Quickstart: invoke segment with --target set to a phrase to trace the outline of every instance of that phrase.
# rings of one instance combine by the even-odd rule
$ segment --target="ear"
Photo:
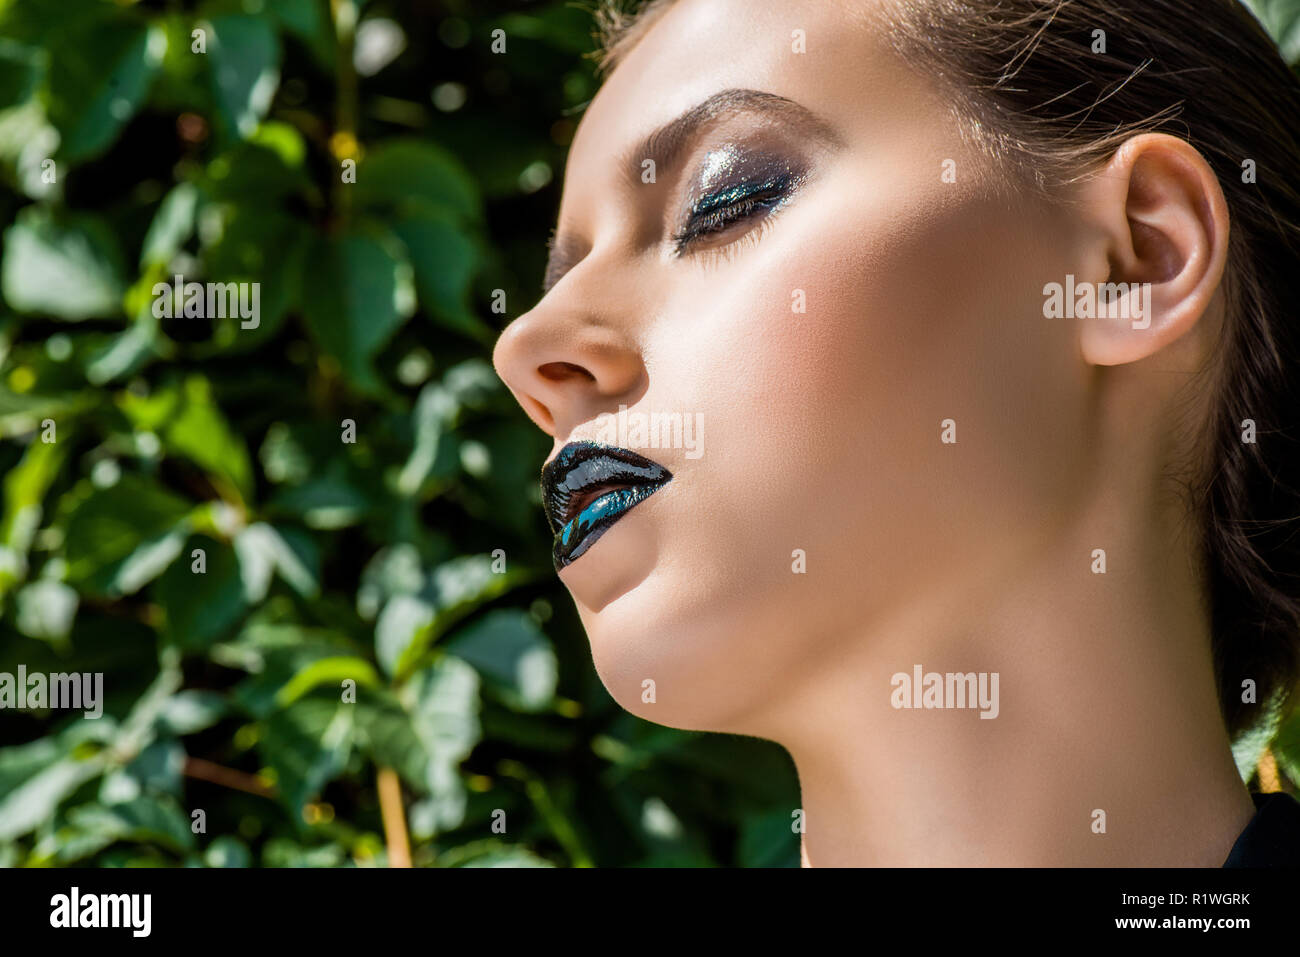
[[[1101,230],[1111,271],[1106,281],[1118,285],[1119,299],[1107,305],[1099,294],[1096,317],[1080,321],[1080,343],[1085,361],[1101,366],[1135,362],[1151,356],[1189,331],[1207,310],[1223,276],[1227,255],[1229,222],[1227,205],[1216,176],[1200,153],[1182,139],[1159,133],[1138,135],[1124,142],[1099,176],[1085,184],[1082,195],[1090,217]]]

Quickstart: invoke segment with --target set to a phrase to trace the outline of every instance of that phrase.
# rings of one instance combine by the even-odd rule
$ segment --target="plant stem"
[[[1257,766],[1259,788],[1261,792],[1269,793],[1282,790],[1278,767],[1276,759],[1271,750],[1266,748],[1262,754]]]
[[[351,198],[348,186],[342,179],[342,162],[347,159],[358,160],[356,133],[359,98],[358,81],[353,61],[355,30],[358,14],[356,0],[330,0],[330,10],[336,38],[336,60],[337,90],[334,132],[330,144],[336,166],[332,191],[334,216],[338,222],[345,224],[350,220]]]
[[[400,782],[396,773],[392,768],[380,767],[377,774],[377,787],[390,867],[411,868],[411,859],[409,841],[401,795]]]
[[[206,781],[228,788],[242,791],[261,797],[272,798],[275,794],[275,789],[266,785],[255,775],[229,768],[196,757],[186,757],[183,772],[185,776]]]

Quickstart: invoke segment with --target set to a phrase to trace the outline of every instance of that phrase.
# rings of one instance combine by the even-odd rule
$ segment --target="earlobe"
[[[1096,308],[1092,318],[1080,315],[1080,345],[1085,360],[1096,365],[1116,365],[1144,360],[1191,331],[1208,309],[1225,270],[1229,226],[1227,206],[1218,180],[1201,154],[1185,141],[1165,134],[1143,134],[1129,139],[1118,149],[1103,172],[1085,187],[1085,201],[1102,232],[1111,273],[1095,292]]]

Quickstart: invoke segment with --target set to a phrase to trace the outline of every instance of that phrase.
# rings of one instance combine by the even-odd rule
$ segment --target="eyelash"
[[[782,205],[787,193],[785,185],[764,187],[738,200],[702,215],[695,215],[672,239],[674,255],[680,258],[700,239],[722,233],[739,223],[747,221],[761,208],[767,212],[756,228],[730,242],[700,252],[712,262],[733,257],[746,242],[757,242],[770,226],[773,217]]]

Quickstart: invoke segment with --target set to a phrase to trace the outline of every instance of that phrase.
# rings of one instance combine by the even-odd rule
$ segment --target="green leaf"
[[[3,262],[0,266],[0,288],[8,305],[19,312],[42,313],[73,321],[119,314],[124,289],[122,257],[112,233],[100,220],[89,216],[56,215],[44,207],[28,206],[19,212],[15,222],[5,233]]]
[[[87,355],[85,365],[86,380],[92,385],[101,386],[137,372],[153,358],[167,355],[169,349],[159,341],[159,320],[145,307],[122,333],[107,338]]]
[[[49,736],[24,744],[0,749],[0,795],[10,793],[16,786],[57,762],[68,750],[59,736]]]
[[[225,715],[227,708],[224,698],[215,692],[196,690],[182,690],[168,699],[161,711],[158,720],[158,728],[161,733],[179,737],[200,731],[212,726]]]
[[[232,15],[213,18],[208,54],[212,67],[215,99],[225,124],[242,138],[251,136],[269,108],[279,83],[279,41],[273,28],[266,18],[261,16]]]
[[[199,189],[191,183],[183,182],[174,187],[163,200],[154,216],[144,240],[140,260],[141,267],[146,268],[151,265],[166,266],[179,251],[194,232],[199,196]]]
[[[30,100],[21,106],[8,109],[0,109],[0,162],[12,168],[14,185],[22,194],[34,200],[57,201],[62,197],[64,185],[53,157],[58,147],[59,133],[48,121],[42,101],[38,97]],[[51,183],[50,173],[55,174]]]
[[[405,495],[415,495],[432,472],[437,459],[440,442],[444,433],[455,419],[459,406],[451,392],[441,384],[436,382],[425,385],[418,398],[412,416],[412,427],[415,437],[415,442],[411,452],[398,477],[398,490]]]
[[[50,59],[48,115],[61,134],[60,156],[66,163],[76,163],[106,151],[145,99],[166,50],[166,36],[162,28],[131,19],[105,16],[77,23],[61,41],[61,54]],[[92,55],[72,55],[72,51],[93,51]]]
[[[144,569],[140,563],[146,559],[174,558],[179,549],[171,549],[175,528],[188,514],[190,505],[148,479],[127,472],[110,488],[98,489],[83,479],[59,504],[65,530],[63,554],[67,564],[66,581],[94,593],[119,595],[124,582],[118,578],[124,566],[128,573],[126,584],[141,584],[145,571],[163,571],[156,564]]]
[[[133,800],[145,793],[179,796],[181,791],[181,780],[186,757],[184,750],[175,740],[153,740],[130,763],[107,774],[101,784],[99,798],[102,804],[112,804]]]
[[[265,476],[270,482],[279,483],[300,484],[312,475],[312,459],[294,429],[285,423],[277,421],[267,429],[266,436],[258,452]]]
[[[502,690],[512,703],[523,710],[541,710],[552,700],[557,686],[558,665],[551,645],[532,617],[522,611],[494,610],[456,632],[444,645],[445,650],[474,666],[484,678]]]
[[[23,516],[34,511],[38,522],[45,496],[66,456],[67,445],[62,443],[31,442],[28,446],[19,463],[6,474],[3,481],[4,497],[3,523],[0,527],[0,540],[13,547],[20,547],[25,551],[30,545],[29,534],[22,530],[32,523]]]
[[[17,593],[17,628],[23,634],[35,639],[58,644],[64,643],[69,636],[79,603],[79,597],[76,591],[61,582],[49,580],[40,580],[24,587]]]
[[[194,839],[188,820],[173,798],[161,795],[142,795],[129,801],[110,805],[88,804],[73,808],[69,813],[69,822],[77,829],[116,841],[156,842],[175,852],[184,852],[194,849]]]
[[[1274,755],[1280,767],[1295,785],[1300,786],[1300,709],[1295,709],[1279,727],[1272,745]]]
[[[26,834],[51,817],[59,804],[82,785],[102,772],[106,762],[102,755],[96,755],[86,760],[79,760],[69,757],[61,759],[38,772],[0,799],[0,842]]]
[[[206,537],[195,536],[186,543],[184,560],[171,565],[154,588],[154,595],[167,616],[164,633],[170,642],[186,652],[205,650],[236,626],[248,608],[235,551],[229,546]],[[205,572],[194,572],[193,552],[196,548],[204,551]]]
[[[477,246],[458,226],[454,216],[434,210],[397,222],[393,229],[405,245],[413,267],[421,304],[439,325],[485,344],[494,342],[496,331],[472,313],[469,306],[471,282],[478,267]]]
[[[88,747],[93,751],[95,744],[105,744],[111,740],[117,729],[112,717],[106,716],[99,719],[76,721],[57,734],[48,736],[26,744],[0,748],[0,796],[10,794],[15,788],[74,752],[80,756],[80,749]]]
[[[0,110],[23,103],[31,98],[46,69],[47,58],[43,50],[18,43],[10,39],[0,38]]]
[[[0,521],[0,597],[27,575],[27,556],[44,513],[44,499],[66,456],[67,443],[34,441],[29,444],[20,461],[5,476],[3,482],[3,515]]]
[[[11,436],[34,432],[41,428],[41,421],[48,417],[56,418],[74,416],[94,404],[94,397],[85,392],[79,393],[66,392],[54,394],[17,394],[0,385],[0,436]]]
[[[310,599],[319,593],[319,575],[289,543],[277,528],[265,523],[255,523],[242,530],[236,537],[234,545],[239,561],[246,599],[253,605],[265,599],[272,574],[277,572],[297,593]]]
[[[295,842],[285,838],[275,838],[266,842],[262,852],[262,862],[264,867],[305,868],[330,868],[342,866],[347,858],[346,851],[335,843],[312,847],[304,847]]]
[[[271,504],[275,510],[299,517],[306,526],[313,529],[339,529],[358,523],[375,508],[376,502],[364,482],[364,476],[341,457],[330,458],[321,471],[300,485],[280,489],[273,497]],[[334,442],[338,442],[339,433],[335,432]]]
[[[225,834],[215,838],[204,852],[203,859],[206,866],[213,868],[248,868],[251,864],[251,856],[247,846],[238,839]]]
[[[408,139],[387,141],[369,152],[358,166],[355,188],[357,205],[382,211],[396,209],[417,212],[426,211],[431,207],[469,218],[477,218],[481,213],[481,199],[472,177],[455,156],[435,144]]]
[[[443,378],[443,384],[459,406],[466,408],[480,410],[487,407],[493,397],[502,393],[502,383],[489,362],[481,358],[471,358],[458,363],[447,370]]]
[[[231,222],[242,219],[255,220],[260,217],[268,217],[275,221],[285,219],[282,211],[264,204],[281,202],[296,194],[311,194],[313,188],[303,169],[286,163],[284,144],[272,138],[270,142],[259,142],[255,139],[242,142],[232,149],[218,154],[207,167],[201,184],[205,193],[218,203],[231,205],[216,207],[209,220],[201,220],[200,237],[206,246],[232,228]],[[250,232],[257,230],[255,221],[245,231]]]
[[[156,738],[159,719],[173,695],[179,690],[182,679],[178,655],[173,649],[163,649],[159,654],[161,669],[141,696],[132,706],[119,731],[113,736],[113,747],[117,755],[137,755],[149,746]]]
[[[1285,60],[1294,66],[1300,59],[1300,3],[1295,0],[1244,0],[1247,7],[1251,9],[1277,44]]]
[[[328,8],[315,0],[277,0],[268,11],[284,29],[300,38],[312,52],[321,66],[333,69],[336,46],[333,25],[328,14]]]
[[[341,688],[343,680],[352,680],[362,687],[376,688],[380,686],[380,679],[373,666],[367,660],[354,656],[332,656],[315,660],[298,671],[291,680],[281,687],[276,696],[276,705],[286,707],[322,685],[329,685],[336,689]]]
[[[422,793],[428,788],[427,776],[428,754],[414,731],[410,714],[393,694],[385,689],[358,698],[358,745],[377,765],[392,767],[413,787]]]
[[[376,628],[376,648],[379,659],[399,681],[405,680],[413,669],[419,667],[431,644],[455,623],[483,604],[499,596],[524,579],[521,573],[498,573],[493,570],[493,560],[486,554],[460,557],[444,563],[433,570],[420,594],[416,597],[401,595],[392,598],[381,613]],[[391,621],[386,621],[385,614],[395,602],[397,606]],[[432,612],[432,619],[425,622],[425,612],[423,606]]]
[[[370,559],[362,573],[361,584],[357,593],[357,611],[366,620],[373,620],[389,598],[395,595],[417,595],[425,585],[425,579],[419,550],[415,545],[403,542],[394,544],[381,549]]]
[[[219,656],[230,655],[229,666],[255,668],[254,674],[237,686],[233,695],[237,703],[255,717],[265,718],[281,707],[280,703],[289,697],[283,690],[297,676],[315,662],[323,659],[353,656],[354,649],[341,637],[328,633],[314,632],[294,626],[284,626],[268,629],[261,625],[243,630],[236,642],[221,646]],[[268,635],[278,633],[290,640],[287,644],[256,649],[256,635]],[[236,651],[244,652],[244,662],[238,662],[233,658]]]
[[[207,379],[201,376],[190,376],[184,382],[182,389],[183,400],[175,417],[167,425],[163,434],[166,446],[171,450],[190,459],[213,475],[225,479],[243,501],[250,501],[252,494],[252,469],[249,455],[243,440],[231,430],[211,396],[211,389]]]
[[[455,764],[467,757],[482,733],[477,715],[479,708],[479,680],[472,667],[452,656],[447,656],[412,676],[406,689],[413,706],[414,729],[432,758]]]
[[[411,266],[393,246],[368,235],[354,234],[336,238],[320,238],[314,245],[303,290],[303,310],[320,346],[336,359],[353,383],[364,389],[374,389],[378,385],[370,362],[413,311],[415,298]]]
[[[503,846],[472,858],[460,866],[470,868],[548,868],[555,867],[552,863],[534,854],[526,848]]]
[[[492,521],[495,527],[515,531],[519,536],[533,537],[539,525],[538,503],[519,490],[531,490],[537,488],[537,463],[543,460],[549,451],[549,441],[544,440],[541,432],[528,421],[494,419],[479,425],[474,432],[477,458],[473,471],[459,486],[459,498],[466,511],[478,521]],[[470,469],[464,451],[468,443],[463,443],[460,464],[467,473]]]
[[[398,595],[388,601],[377,619],[375,629],[375,644],[376,656],[380,664],[389,675],[393,675],[410,662],[423,646],[418,644],[435,619],[434,608],[429,602],[414,596]]]
[[[352,745],[355,706],[324,698],[305,698],[270,716],[264,724],[259,750],[268,764],[274,769],[280,796],[298,822],[303,805],[317,794],[323,786],[342,770]]]
[[[178,387],[165,387],[148,396],[123,391],[118,398],[118,406],[138,430],[160,433],[168,453],[190,460],[204,469],[221,491],[233,499],[244,502],[251,500],[253,483],[251,459],[243,440],[231,429],[213,398],[208,380],[202,376],[191,375]]]
[[[113,597],[132,594],[162,574],[180,554],[183,548],[188,530],[182,523],[166,532],[140,543],[123,562],[118,565],[108,582],[106,592]]]
[[[466,555],[440,565],[432,572],[431,581],[433,599],[438,611],[438,621],[435,631],[440,635],[452,623],[479,606],[503,594],[521,580],[521,576],[507,572],[499,573],[494,570],[494,561],[489,555]]]
[[[364,748],[378,764],[393,767],[416,793],[428,796],[423,833],[458,827],[463,821],[467,796],[458,768],[480,738],[478,676],[468,664],[448,655],[436,663],[416,673],[402,690],[400,704],[391,695],[370,693],[357,701],[358,723]]]
[[[261,123],[251,136],[249,141],[275,153],[286,166],[292,168],[301,168],[305,159],[307,147],[301,133],[294,127],[286,123],[273,120],[269,120]]]
[[[738,851],[739,865],[743,867],[798,867],[800,863],[799,837],[792,829],[794,819],[790,811],[783,808],[768,813],[751,815],[742,824]]]
[[[592,48],[591,33],[585,26],[582,8],[564,5],[546,7],[525,13],[509,13],[491,21],[491,26],[504,29],[511,38],[522,38],[543,43],[571,55],[583,54]]]

